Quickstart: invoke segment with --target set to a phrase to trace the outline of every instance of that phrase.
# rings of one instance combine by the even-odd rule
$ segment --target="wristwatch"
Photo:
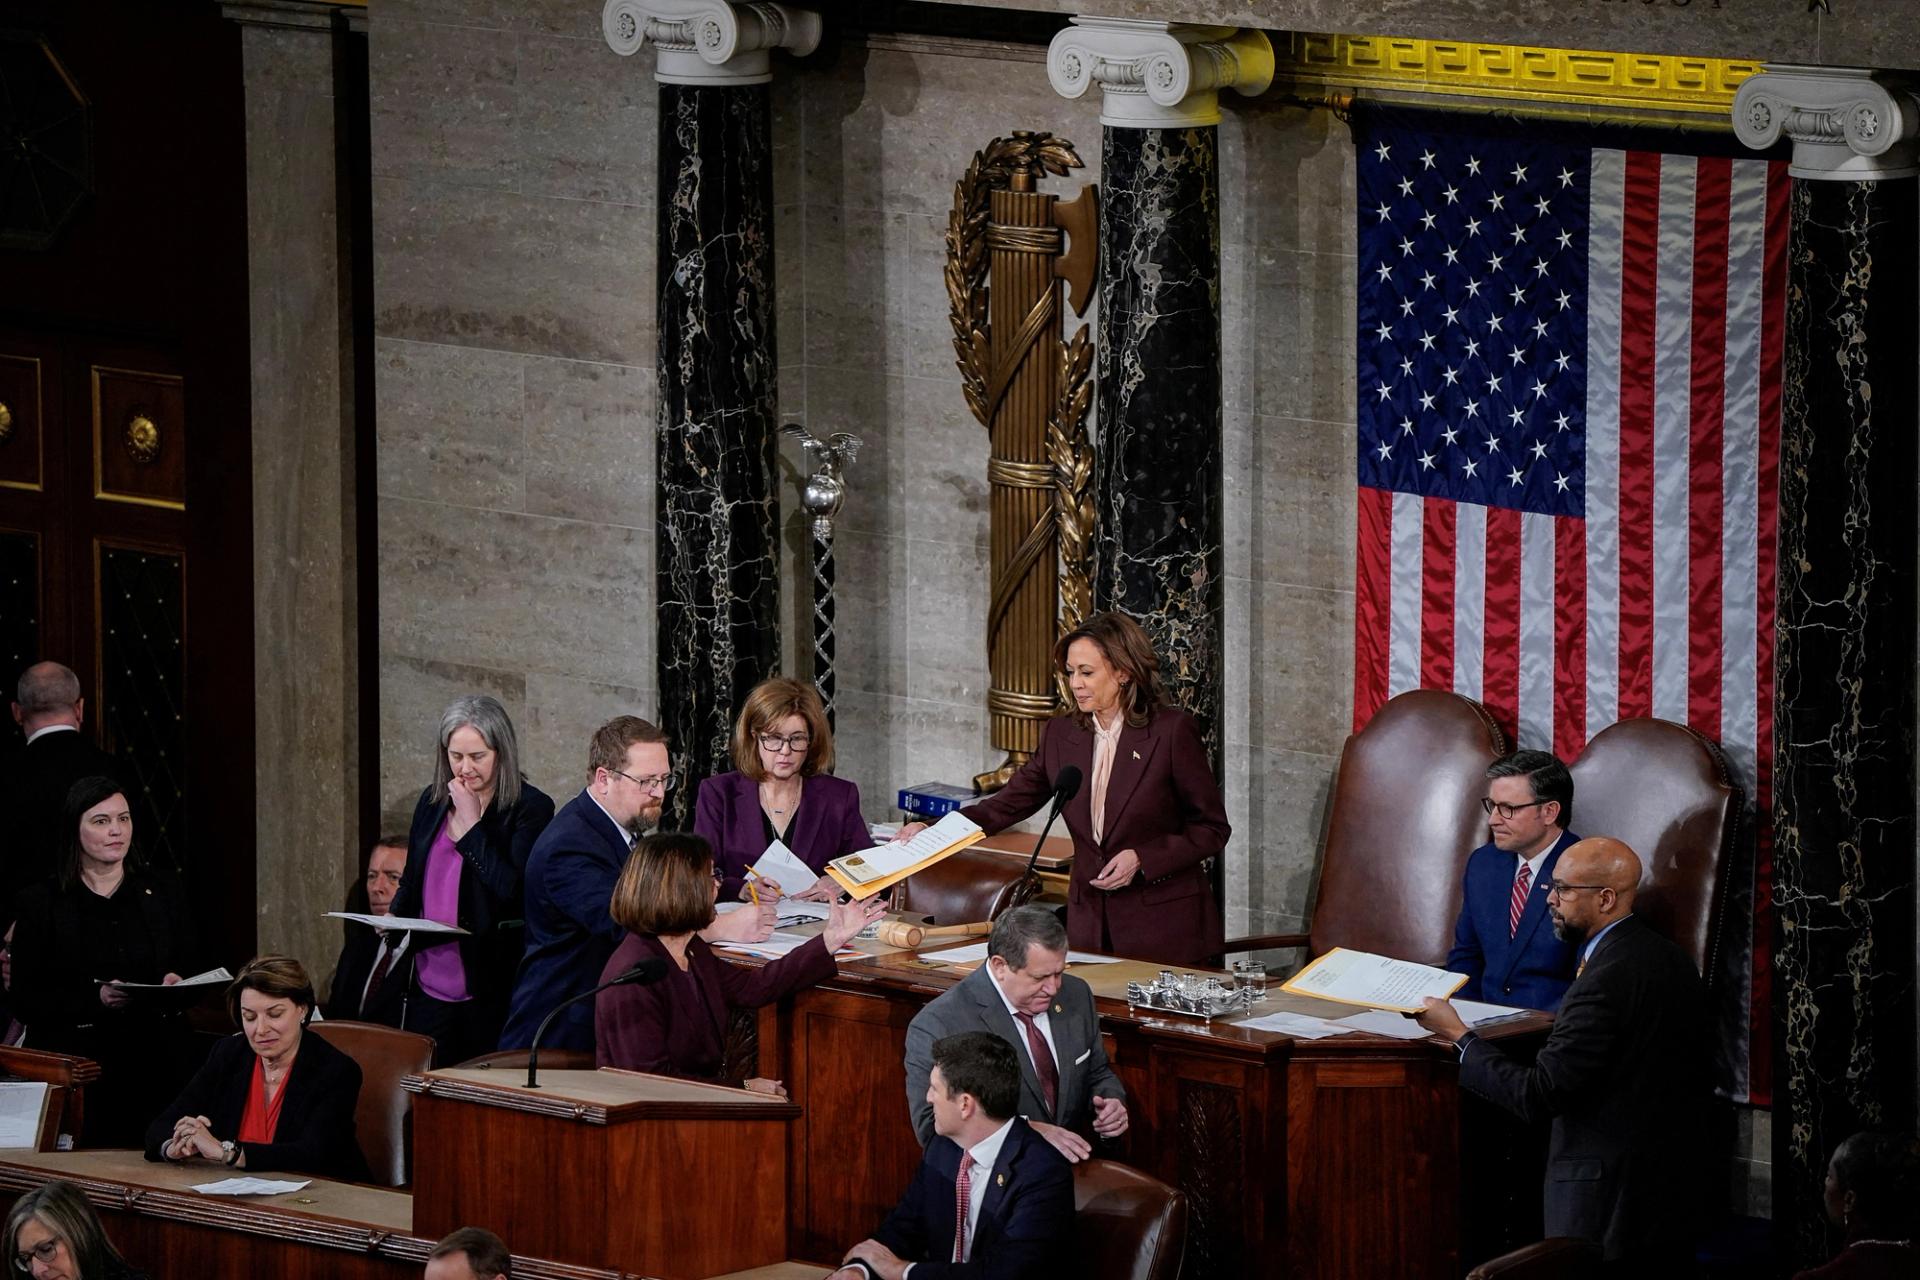
[[[220,1143],[223,1156],[223,1163],[231,1167],[237,1161],[239,1150],[235,1142],[230,1140],[225,1140]]]

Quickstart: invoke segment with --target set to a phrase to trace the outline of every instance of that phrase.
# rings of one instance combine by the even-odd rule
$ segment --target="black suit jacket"
[[[345,922],[346,938],[328,989],[328,997],[322,1011],[326,1019],[374,1022],[393,1027],[400,1026],[414,955],[411,941],[390,967],[390,971],[363,1008],[362,996],[380,951],[380,936],[376,930],[359,922]]]
[[[458,890],[458,925],[471,935],[446,941],[444,934],[415,937],[411,950],[458,941],[471,997],[497,1008],[502,1020],[524,946],[524,873],[533,844],[554,815],[554,804],[547,795],[523,780],[519,799],[508,809],[491,803],[479,822],[454,844],[464,862]],[[394,916],[418,918],[423,914],[424,886],[430,849],[451,808],[449,800],[434,801],[430,787],[419,798],[409,834],[409,854],[400,887],[390,908]]]
[[[0,761],[0,841],[0,911],[11,922],[16,894],[22,889],[52,875],[66,835],[60,828],[66,795],[76,781],[97,775],[113,778],[129,789],[136,785],[116,759],[98,747],[83,730],[48,733],[33,742],[19,744]],[[141,830],[136,811],[135,834]]]
[[[962,1148],[948,1138],[938,1136],[928,1148],[910,1186],[874,1238],[912,1266],[915,1280],[1048,1280],[1074,1273],[1071,1257],[1075,1208],[1072,1171],[1064,1157],[1016,1116],[991,1171],[972,1170],[971,1178],[989,1177],[966,1263],[950,1262],[955,1234],[956,1181]]]
[[[1546,1043],[1531,1067],[1519,1064],[1485,1040],[1470,1044],[1461,1061],[1461,1084],[1530,1122],[1552,1121],[1544,1199],[1545,1235],[1581,1237],[1600,1243],[1608,1260],[1658,1261],[1690,1254],[1703,1179],[1698,1157],[1706,1139],[1701,1122],[1709,1100],[1709,1040],[1703,987],[1692,960],[1635,914],[1608,931],[1565,995]]]
[[[355,1116],[363,1076],[357,1062],[319,1036],[303,1033],[293,1067],[282,1087],[286,1092],[272,1144],[243,1143],[247,1174],[284,1171],[331,1179],[366,1182],[372,1179],[357,1139]],[[161,1148],[183,1115],[205,1115],[216,1138],[235,1140],[241,1123],[256,1057],[243,1035],[237,1033],[216,1043],[205,1064],[172,1105],[153,1120],[146,1133],[146,1159],[162,1162]]]

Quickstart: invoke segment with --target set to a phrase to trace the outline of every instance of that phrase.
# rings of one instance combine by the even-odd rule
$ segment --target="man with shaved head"
[[[59,818],[68,790],[80,779],[93,776],[119,777],[118,763],[81,732],[84,708],[79,679],[73,671],[57,662],[40,662],[28,667],[18,679],[11,712],[26,740],[0,760],[0,893],[0,914],[12,921],[12,900],[17,891],[51,874],[60,840]]]
[[[1548,1038],[1532,1065],[1515,1060],[1468,1029],[1450,1002],[1429,998],[1419,1022],[1460,1049],[1460,1084],[1529,1122],[1552,1121],[1543,1213],[1547,1237],[1580,1237],[1599,1244],[1611,1271],[1626,1274],[1668,1274],[1691,1259],[1703,1176],[1697,1160],[1705,1139],[1700,1121],[1708,1101],[1708,1023],[1702,983],[1691,959],[1633,911],[1642,871],[1638,856],[1619,840],[1591,837],[1564,849],[1548,887],[1548,910],[1556,935],[1575,947],[1576,969]]]

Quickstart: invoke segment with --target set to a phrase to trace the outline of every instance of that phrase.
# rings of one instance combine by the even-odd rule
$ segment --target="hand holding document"
[[[864,899],[984,838],[984,830],[956,810],[948,814],[909,840],[887,844],[832,860],[828,866],[828,874],[853,898]]]
[[[1417,1013],[1424,1009],[1423,998],[1430,996],[1445,1000],[1466,981],[1466,976],[1407,961],[1336,947],[1306,966],[1281,986],[1284,992],[1372,1008]]]
[[[232,981],[233,976],[224,966],[192,976],[180,979],[177,983],[139,983],[120,981],[113,981],[102,984],[122,991],[143,992],[169,991],[224,984]]]
[[[323,913],[327,917],[341,919],[365,924],[381,930],[396,930],[426,934],[466,935],[468,931],[459,927],[431,919],[334,911]]]
[[[759,859],[750,868],[751,874],[779,885],[783,897],[789,897],[811,887],[818,878],[817,874],[794,854],[781,840],[775,839],[767,847]]]

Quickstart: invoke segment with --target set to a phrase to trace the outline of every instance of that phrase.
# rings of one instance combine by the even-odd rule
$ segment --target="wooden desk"
[[[110,1238],[135,1266],[153,1276],[297,1280],[418,1280],[435,1240],[412,1235],[413,1198],[404,1192],[318,1180],[299,1192],[273,1197],[204,1197],[190,1188],[228,1175],[207,1165],[177,1166],[149,1163],[137,1151],[87,1151],[67,1153],[12,1153],[0,1163],[0,1210],[10,1206],[20,1193],[58,1177],[78,1184],[101,1214]],[[514,1275],[549,1280],[640,1280],[623,1272],[514,1256]]]
[[[1094,988],[1108,1054],[1129,1093],[1130,1130],[1114,1155],[1185,1191],[1190,1213],[1185,1275],[1192,1280],[1265,1278],[1450,1280],[1459,1275],[1460,1100],[1454,1054],[1442,1044],[1354,1034],[1309,1042],[1231,1025],[1130,1014],[1122,998],[1125,982],[1157,972],[1159,966],[1126,962],[1074,967]],[[795,1224],[791,1254],[833,1258],[874,1230],[905,1187],[922,1154],[910,1125],[902,1066],[906,1025],[920,1008],[963,976],[913,952],[843,960],[837,978],[760,1012],[757,1025],[758,1074],[783,1080],[805,1113],[793,1128],[789,1192]],[[1353,1009],[1272,990],[1256,1013],[1286,1010],[1338,1018]],[[1537,1035],[1550,1024],[1544,1014],[1488,1031],[1490,1038]]]

